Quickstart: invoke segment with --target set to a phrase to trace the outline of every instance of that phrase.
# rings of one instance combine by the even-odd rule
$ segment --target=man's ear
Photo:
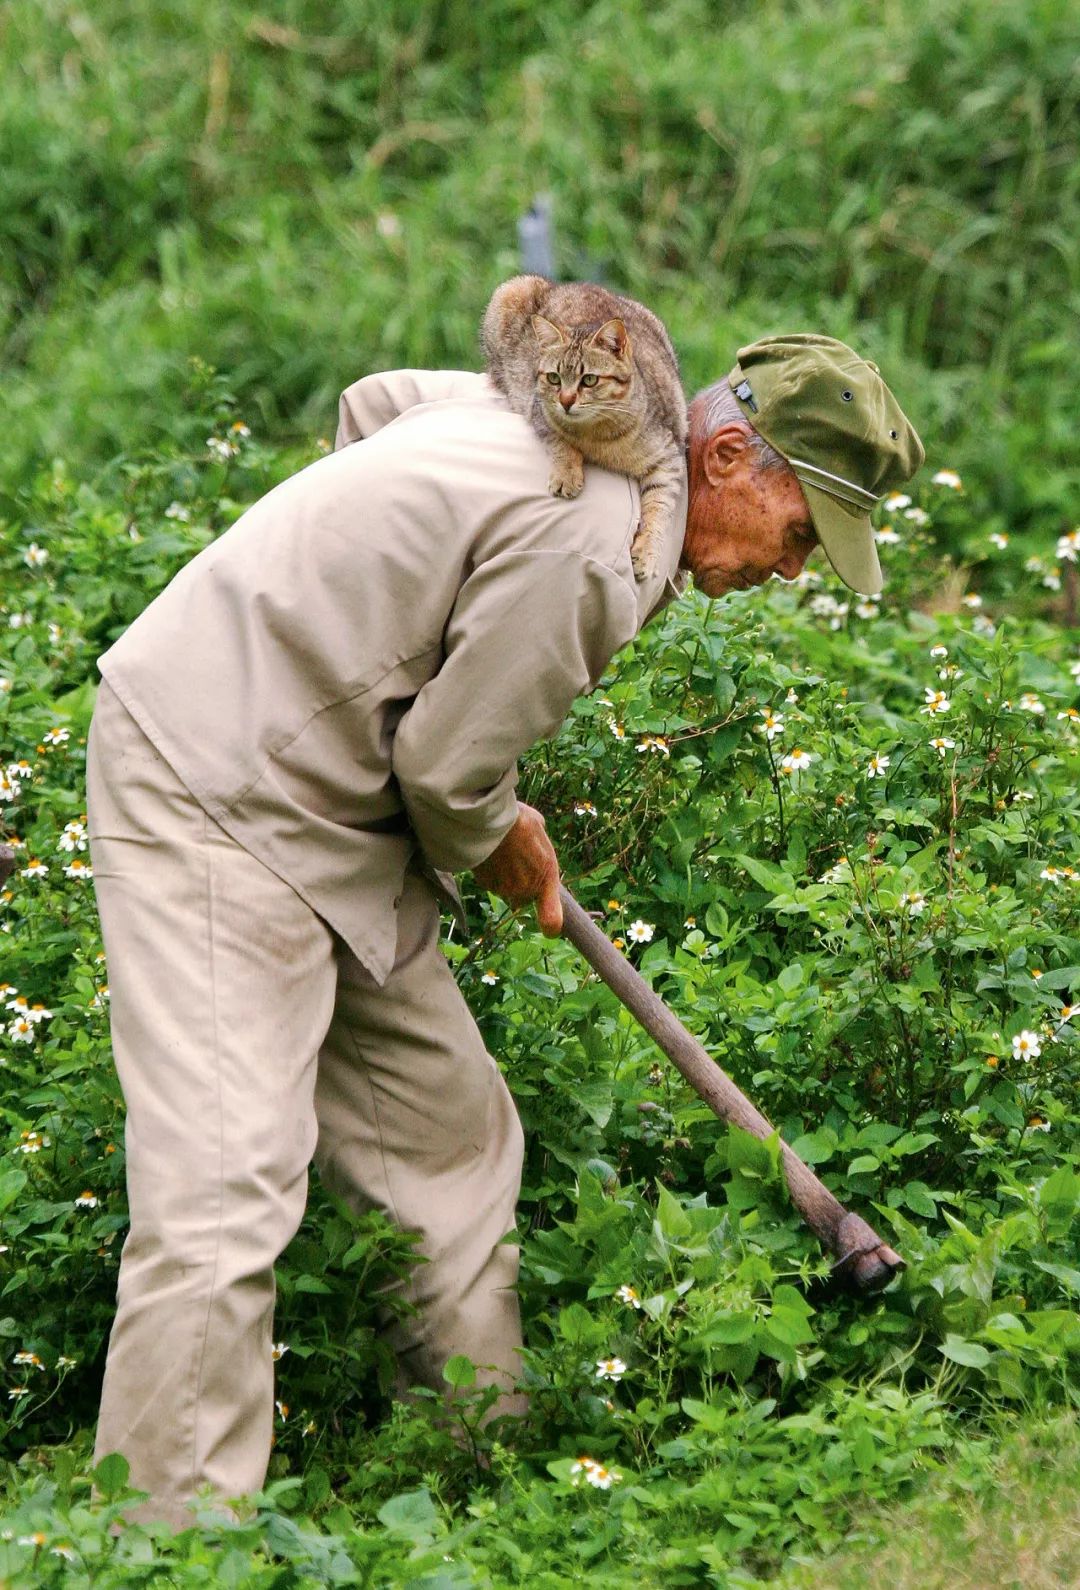
[[[744,422],[733,420],[723,425],[702,443],[702,468],[708,483],[714,487],[719,486],[742,461],[750,444],[750,429]]]

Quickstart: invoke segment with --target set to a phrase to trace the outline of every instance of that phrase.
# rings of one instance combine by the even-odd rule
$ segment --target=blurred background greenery
[[[0,480],[10,484],[60,455],[78,472],[177,432],[191,354],[226,371],[250,425],[276,444],[333,434],[338,390],[364,372],[399,365],[478,366],[477,321],[494,283],[519,268],[516,222],[540,192],[552,196],[559,273],[590,276],[645,300],[669,322],[691,390],[728,370],[739,343],[769,332],[809,328],[840,336],[880,363],[928,443],[928,466],[957,468],[1013,530],[1060,535],[1075,514],[1078,312],[1080,12],[1072,0],[556,0],[274,0],[255,6],[205,0],[9,0],[0,15],[0,323],[4,424],[0,432]]]

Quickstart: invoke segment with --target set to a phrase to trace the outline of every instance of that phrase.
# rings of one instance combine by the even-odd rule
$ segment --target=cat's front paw
[[[653,527],[639,529],[631,546],[631,560],[636,579],[641,582],[651,579],[659,570],[659,548],[660,538]]]
[[[548,485],[549,493],[555,496],[572,499],[579,495],[584,486],[584,471],[582,463],[579,459],[575,461],[568,460],[554,465],[549,476]]]

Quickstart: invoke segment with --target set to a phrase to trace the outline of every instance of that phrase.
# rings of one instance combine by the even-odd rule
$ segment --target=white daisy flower
[[[576,804],[573,809],[575,815],[580,816],[586,815],[594,817],[598,815],[597,809],[593,803],[588,801],[584,801]]]
[[[886,545],[896,545],[900,543],[901,537],[890,524],[873,531],[874,540],[879,544]]]
[[[1045,705],[1034,692],[1025,692],[1021,695],[1018,705],[1019,710],[1025,711],[1037,716],[1044,715],[1046,711]]]
[[[654,935],[655,929],[654,925],[646,922],[641,919],[637,919],[630,924],[627,930],[627,936],[634,943],[647,943],[651,941]]]
[[[35,1131],[25,1130],[20,1133],[21,1140],[15,1151],[27,1154],[40,1152],[45,1147],[51,1146],[51,1139],[45,1134]]]
[[[966,593],[961,599],[963,605],[972,610],[980,609],[983,604],[983,598],[977,593]]]
[[[904,517],[918,527],[924,527],[929,521],[929,514],[919,507],[912,507],[904,510]]]
[[[609,1470],[596,1461],[588,1457],[583,1457],[572,1463],[570,1472],[572,1484],[577,1485],[582,1477],[595,1488],[610,1489],[612,1484],[621,1479],[621,1474],[614,1470]]]
[[[492,987],[497,984],[499,980],[498,975],[491,971],[485,971],[481,976],[480,981]]]
[[[950,701],[944,691],[937,691],[925,686],[925,703],[919,712],[931,715],[940,715],[946,713],[950,710]]]
[[[775,714],[769,709],[759,710],[759,715],[763,721],[755,726],[757,732],[765,734],[769,742],[783,732],[784,724],[783,715]]]
[[[1004,550],[1008,544],[1009,538],[1007,534],[999,532],[994,532],[989,535],[988,539],[992,545],[1001,550]]]
[[[812,758],[810,754],[798,748],[796,748],[782,759],[781,767],[784,771],[789,772],[805,770],[810,765]]]
[[[48,559],[49,555],[47,551],[33,541],[23,554],[23,561],[27,566],[32,568],[42,566]]]
[[[939,644],[932,647],[929,654],[932,659],[945,659],[948,655],[948,649],[943,645]]]
[[[74,1200],[74,1207],[90,1208],[94,1208],[98,1206],[99,1200],[91,1191],[87,1190]]]
[[[637,1291],[631,1284],[623,1284],[618,1289],[615,1295],[617,1299],[635,1309],[640,1309],[642,1305]]]
[[[616,1382],[620,1381],[627,1369],[626,1363],[619,1357],[613,1356],[608,1358],[604,1358],[597,1361],[595,1373],[596,1378]]]
[[[236,455],[239,451],[238,445],[226,439],[213,436],[206,438],[206,447],[211,456],[224,460]]]
[[[1070,532],[1063,535],[1058,539],[1056,546],[1056,556],[1060,559],[1071,562],[1076,562],[1080,553],[1080,526]]]
[[[70,730],[66,728],[54,728],[47,731],[43,737],[43,743],[47,745],[58,745],[63,743],[70,739]]]
[[[902,493],[894,492],[885,497],[882,506],[886,512],[897,512],[910,506],[912,500],[910,496]]]
[[[49,869],[47,865],[37,858],[32,858],[25,869],[21,869],[20,876],[28,878],[44,877],[48,875]]]
[[[865,776],[870,779],[883,776],[890,763],[890,756],[875,754],[868,763]]]
[[[276,1343],[272,1343],[271,1354],[273,1362],[279,1361],[290,1349],[287,1343],[281,1342]]]
[[[936,472],[932,477],[932,483],[945,486],[951,489],[958,490],[962,489],[961,477],[953,470],[943,469]]]
[[[191,521],[191,512],[188,507],[174,500],[165,510],[165,517],[183,522]]]
[[[1013,1057],[1030,1061],[1041,1054],[1041,1042],[1039,1034],[1026,1028],[1012,1038]]]
[[[84,822],[76,820],[66,824],[62,834],[57,843],[59,850],[68,852],[81,851],[87,848],[86,828]]]
[[[33,1041],[35,1024],[26,1017],[21,1016],[12,1021],[8,1027],[8,1034],[13,1042],[29,1043]]]
[[[64,877],[84,880],[93,878],[93,870],[91,866],[80,858],[76,857],[64,870]]]
[[[944,757],[947,751],[955,747],[956,742],[952,739],[947,737],[934,737],[929,742],[930,746],[938,751],[940,756]]]
[[[901,905],[912,918],[922,915],[926,908],[926,898],[920,891],[910,891],[901,896]]]

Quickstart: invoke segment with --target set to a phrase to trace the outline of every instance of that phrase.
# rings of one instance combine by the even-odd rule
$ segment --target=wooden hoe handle
[[[720,1119],[733,1122],[761,1140],[771,1136],[773,1128],[625,958],[566,889],[559,886],[564,918],[563,935],[571,942]],[[791,1198],[812,1230],[838,1258],[833,1269],[860,1290],[879,1290],[905,1262],[857,1215],[847,1210],[785,1142],[780,1142],[784,1167]]]

